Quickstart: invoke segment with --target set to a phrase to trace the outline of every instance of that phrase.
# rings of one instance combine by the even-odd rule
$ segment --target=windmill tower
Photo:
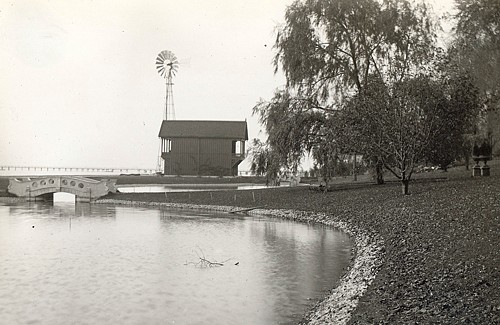
[[[156,62],[156,67],[158,72],[165,80],[166,85],[165,102],[164,120],[175,120],[175,114],[173,96],[173,84],[172,80],[176,73],[179,65],[179,63],[174,53],[168,50],[164,50],[157,55]],[[160,142],[157,166],[157,172],[163,172],[163,168],[162,149],[164,145],[160,137]]]
[[[160,52],[156,59],[156,67],[159,74],[165,79],[166,83],[165,106],[165,111],[164,120],[175,120],[175,115],[173,99],[173,93],[172,88],[173,84],[172,79],[176,74],[178,69],[179,63],[174,53],[165,49],[164,51]]]

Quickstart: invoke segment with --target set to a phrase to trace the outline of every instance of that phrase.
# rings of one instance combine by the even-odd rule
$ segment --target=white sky
[[[165,83],[156,70],[154,62],[159,52],[170,49],[182,63],[174,80],[174,98],[176,119],[229,120],[248,120],[250,139],[258,137],[261,127],[252,115],[252,108],[260,98],[270,99],[274,90],[284,84],[283,76],[274,76],[272,64],[275,26],[283,22],[285,8],[294,0],[103,0],[99,1],[83,0],[0,0],[0,165],[67,167],[125,167],[155,168],[158,154],[158,133],[164,110]],[[436,0],[439,7],[447,6],[452,0]],[[248,164],[243,163],[239,170],[248,170]]]

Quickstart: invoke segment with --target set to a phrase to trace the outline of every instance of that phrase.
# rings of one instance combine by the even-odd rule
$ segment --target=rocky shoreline
[[[308,223],[320,223],[340,230],[351,236],[355,242],[354,258],[347,273],[343,275],[339,282],[329,293],[326,297],[317,303],[312,310],[307,313],[301,323],[306,324],[347,324],[352,312],[356,307],[359,300],[375,277],[383,258],[383,243],[377,234],[353,226],[346,222],[324,214],[317,214],[305,211],[287,210],[254,209],[246,213],[253,215],[262,215]],[[95,202],[102,204],[135,205],[162,208],[203,210],[228,212],[245,209],[241,207],[222,206],[153,202],[129,201],[110,199],[102,199]]]

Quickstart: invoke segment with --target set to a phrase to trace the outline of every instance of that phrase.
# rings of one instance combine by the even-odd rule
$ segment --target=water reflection
[[[265,218],[141,208],[83,204],[69,205],[53,205],[36,202],[30,204],[0,205],[0,319],[7,324],[32,323],[149,324],[180,323],[185,324],[215,323],[220,324],[257,324],[297,322],[310,304],[328,291],[341,274],[341,270],[349,261],[350,242],[346,236],[327,228]],[[193,267],[201,255],[212,261],[225,261],[224,266],[211,268]]]
[[[310,301],[304,301],[303,296],[287,295],[286,292],[302,292],[305,297],[316,298],[318,292],[326,293],[325,288],[325,282],[321,281],[321,277],[326,273],[331,272],[341,275],[344,264],[338,262],[344,256],[348,254],[347,238],[337,235],[328,228],[309,225],[298,227],[292,221],[286,221],[279,223],[265,223],[264,227],[254,223],[251,229],[256,245],[263,244],[264,256],[268,257],[263,265],[272,276],[266,278],[268,286],[274,287],[278,284],[273,280],[281,274],[287,274],[289,280],[279,284],[286,286],[286,290],[277,290],[283,293],[274,299],[275,308],[280,311],[293,310],[294,306],[301,306],[303,311]],[[337,279],[331,279],[330,283],[326,288],[332,288]],[[325,256],[330,256],[330,258],[321,258]]]
[[[230,190],[242,190],[257,189],[270,188],[275,186],[270,186],[255,184],[196,184],[188,185],[180,184],[158,185],[137,185],[133,186],[127,185],[118,185],[118,191],[124,193],[158,193],[181,192],[215,191]],[[287,186],[287,184],[283,184],[282,186]]]
[[[9,215],[25,217],[41,216],[45,219],[47,218],[52,219],[56,218],[77,217],[83,217],[114,218],[116,215],[116,209],[114,206],[96,205],[92,205],[88,203],[57,203],[39,201],[35,202],[25,202],[13,203],[7,206],[6,206]]]

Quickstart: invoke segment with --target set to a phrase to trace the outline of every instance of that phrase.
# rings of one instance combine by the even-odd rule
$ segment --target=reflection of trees
[[[198,261],[199,257],[196,253],[200,248],[210,261],[219,261],[236,256],[226,253],[231,250],[231,244],[227,243],[231,241],[231,236],[225,234],[230,234],[241,233],[245,227],[244,217],[211,211],[189,210],[161,209],[159,212],[159,218],[162,235],[160,239],[166,245],[159,245],[164,249],[171,249],[172,243],[180,243],[183,250],[182,263],[184,264],[188,261]],[[213,255],[214,251],[225,252],[221,255]]]
[[[234,215],[229,216],[225,213],[218,214],[212,211],[187,210],[165,209],[160,210],[160,219],[162,227],[169,228],[176,222],[185,222],[194,226],[205,224],[220,227],[236,228],[240,229],[244,227],[242,220],[246,217],[242,216]]]
[[[282,313],[290,313],[290,308],[315,302],[305,300],[309,298],[318,299],[334,286],[336,281],[342,274],[343,269],[349,261],[349,247],[345,250],[345,246],[350,244],[342,241],[347,239],[346,235],[340,233],[326,227],[306,225],[288,221],[264,221],[251,223],[251,235],[257,238],[256,243],[262,241],[266,258],[264,267],[271,276],[265,277],[267,287],[273,290],[273,295],[278,297],[274,307]]]
[[[269,288],[270,286],[275,293],[280,291],[280,294],[275,302],[275,310],[279,310],[281,314],[287,313],[287,310],[292,306],[297,306],[301,305],[302,299],[296,295],[290,295],[285,293],[292,292],[302,292],[298,290],[303,286],[299,275],[302,267],[307,268],[309,267],[301,264],[299,253],[299,248],[296,241],[292,237],[280,235],[279,226],[283,226],[283,223],[271,222],[265,222],[263,229],[263,235],[264,247],[268,256],[268,263],[267,268],[272,277],[265,277]],[[302,291],[306,296],[310,296],[307,288],[306,291]],[[289,278],[290,274],[294,277]],[[261,227],[263,225],[256,225]]]

